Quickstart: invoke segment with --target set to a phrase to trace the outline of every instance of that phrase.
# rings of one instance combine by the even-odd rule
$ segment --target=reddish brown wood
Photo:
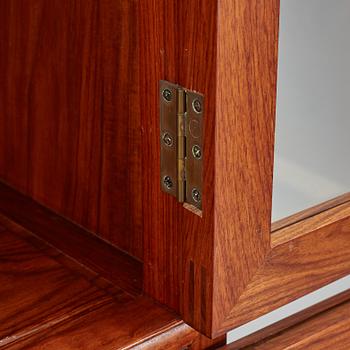
[[[9,181],[21,191],[26,191],[27,185],[28,149],[27,150],[28,138],[28,117],[27,119],[29,99],[28,96],[29,77],[31,71],[30,64],[33,60],[32,54],[27,57],[23,55],[31,45],[31,41],[27,39],[36,28],[29,29],[27,26],[22,36],[18,33],[16,17],[12,15],[14,11],[15,2],[5,1],[0,1],[0,29],[0,49],[1,53],[0,58],[0,144],[0,172],[1,178]],[[18,8],[18,16],[23,15],[26,9]],[[35,9],[32,7],[29,13],[35,17]],[[21,77],[21,83],[17,83],[15,77]]]
[[[86,350],[107,349],[121,349],[168,350],[189,349],[194,350],[215,349],[224,344],[226,340],[222,337],[214,341],[204,337],[178,319],[169,317],[172,313],[166,313],[145,299],[141,299],[127,304],[119,305],[115,303],[100,308],[87,314],[83,314],[57,326],[53,329],[47,329],[34,336],[8,347],[12,350],[27,349],[43,349],[47,350],[66,349],[82,349]]]
[[[151,299],[143,296],[136,297],[124,292],[117,287],[40,240],[4,216],[0,216],[1,227],[5,229],[0,235],[0,310],[0,349],[94,349],[122,349],[141,348],[150,349],[152,339],[167,349],[180,349],[190,346],[194,349],[204,349],[214,346],[218,346],[226,342],[223,337],[213,341],[202,336],[184,323],[177,315],[158,305]]]
[[[341,211],[342,219],[326,225],[316,221],[327,218],[328,212],[274,234],[271,242],[270,228],[278,31],[279,0],[165,1],[122,1],[102,0],[98,2],[77,0],[52,1],[36,0],[29,1],[0,1],[0,45],[5,54],[0,57],[0,131],[0,177],[36,200],[103,237],[144,261],[144,291],[181,314],[190,325],[210,336],[222,334],[230,328],[344,275],[349,268],[347,260],[348,248],[349,215]],[[172,198],[161,192],[159,185],[159,136],[158,83],[162,78],[205,94],[204,133],[204,186],[202,219],[185,209]],[[108,261],[115,250],[110,248],[108,258],[102,258],[106,245],[40,207],[32,216],[18,214],[22,208],[7,203],[3,208],[28,228],[38,225],[40,236],[102,273],[122,284],[127,280],[126,274],[114,275],[111,271],[120,257]],[[281,285],[283,279],[290,281]]]
[[[175,50],[173,44],[172,30],[165,32],[163,41],[146,41],[155,52],[161,50],[170,67],[174,56],[178,59],[175,71],[162,73],[160,68],[155,72],[160,78],[172,80],[188,88],[202,92],[205,96],[205,125],[203,215],[202,219],[185,210],[172,199],[159,192],[158,171],[159,167],[158,114],[152,111],[153,118],[147,118],[147,129],[155,132],[148,134],[144,163],[148,183],[145,187],[147,200],[152,199],[152,206],[145,214],[145,288],[147,292],[181,312],[186,321],[206,334],[212,334],[227,313],[237,300],[269,251],[274,126],[277,54],[278,1],[236,1],[204,2],[189,1],[167,9],[167,25],[175,23]],[[163,22],[155,21],[161,33]],[[174,298],[178,292],[180,305]],[[155,83],[151,90],[156,91]],[[152,109],[150,104],[146,110]]]
[[[98,284],[98,279],[92,274],[85,276],[80,267],[71,265],[69,261],[56,251],[33,240],[29,235],[22,232],[16,232],[5,231],[0,234],[0,244],[1,248],[0,281],[1,298],[0,303],[0,337],[2,346],[14,341],[41,328],[43,324],[54,325],[78,314],[97,307],[111,301],[113,294],[106,294]]]
[[[271,240],[271,244],[272,248],[276,247],[284,243],[291,241],[300,237],[311,231],[327,226],[350,216],[350,202],[346,202],[328,210],[323,211],[316,215],[308,217],[307,219],[299,221],[294,224],[291,224],[276,231],[272,232]]]
[[[221,329],[217,331],[218,335],[229,327],[241,325],[274,309],[347,275],[350,270],[350,243],[349,239],[350,231],[350,216],[315,230],[310,230],[303,235],[274,247],[262,266],[257,272],[237,302],[232,308],[221,325]]]
[[[194,333],[192,328],[182,323],[170,331],[165,333],[161,333],[145,342],[139,346],[139,349],[146,350],[151,350],[155,349],[160,350],[188,350],[217,349],[222,347],[226,342],[226,336],[223,336],[214,340],[212,340],[203,336],[198,333]]]
[[[221,350],[237,350],[242,349],[252,344],[254,344],[272,337],[283,331],[285,331],[289,328],[308,319],[312,316],[318,317],[321,313],[327,310],[331,309],[336,306],[350,300],[350,290],[349,290],[310,307],[298,313],[287,318],[277,322],[250,335],[239,340],[222,347]]]
[[[92,231],[139,258],[143,255],[141,217],[141,143],[140,84],[138,70],[145,54],[139,50],[139,42],[144,35],[138,31],[138,23],[154,15],[137,9],[142,5],[132,1],[53,0],[9,1],[0,2],[0,43],[1,47],[0,70],[0,131],[0,178],[36,200]],[[147,27],[147,31],[154,35],[153,28]]]
[[[103,241],[98,237],[45,208],[35,202],[26,196],[22,195],[0,182],[0,212],[13,220],[42,239],[48,242],[66,254],[73,257],[81,263],[95,271],[105,278],[109,280],[130,293],[137,295],[141,293],[142,287],[142,263],[129,255]]]
[[[144,34],[138,29],[138,23],[149,17],[155,17],[154,13],[140,10],[141,2],[135,1],[117,1],[105,0],[98,2],[98,24],[96,28],[99,32],[98,40],[101,46],[97,63],[101,69],[101,89],[100,112],[99,117],[102,124],[102,152],[100,162],[97,166],[102,168],[100,187],[100,204],[99,231],[103,237],[119,247],[142,259],[143,255],[142,214],[142,204],[141,197],[143,181],[143,174],[141,166],[142,139],[141,128],[142,115],[141,110],[142,101],[140,91],[147,88],[140,83],[140,71],[144,68],[143,59],[146,54],[147,47],[142,48],[141,43],[144,39]],[[146,27],[147,32],[156,35],[155,28]]]
[[[220,2],[218,21],[217,92],[215,166],[216,170],[215,185],[215,213],[214,298],[213,303],[215,312],[213,322],[214,333],[222,327],[222,323],[228,324],[227,319],[229,311],[238,300],[251,279],[263,263],[269,252],[271,210],[275,108],[276,94],[277,54],[279,9],[279,0],[249,1],[235,1],[225,0]]]
[[[315,316],[305,321],[294,326],[283,332],[249,347],[245,349],[267,350],[274,349],[278,350],[289,349],[302,350],[306,349],[311,350],[319,350],[334,349],[345,350],[350,348],[350,319],[349,317],[350,303],[349,301],[320,314]]]
[[[162,302],[181,312],[187,322],[206,334],[210,334],[212,308],[213,232],[213,193],[211,189],[214,176],[213,149],[214,149],[215,93],[216,25],[217,5],[216,1],[208,2],[189,1],[183,2],[144,1],[141,9],[147,13],[152,11],[157,14],[140,23],[144,38],[141,51],[146,53],[141,78],[141,86],[145,86],[141,100],[144,101],[142,111],[143,131],[143,160],[144,178],[143,195],[144,245],[145,291]],[[205,94],[205,137],[203,214],[201,218],[185,209],[174,199],[161,192],[159,184],[159,135],[158,84],[159,79],[169,80]],[[148,31],[149,26],[155,28],[157,36]]]
[[[0,16],[2,43],[6,55],[2,59],[0,69],[4,83],[1,88],[3,99],[0,124],[4,126],[4,141],[0,146],[0,174],[3,179],[52,209],[84,226],[138,257],[142,257],[142,240],[145,245],[145,291],[182,314],[186,321],[207,335],[211,335],[220,322],[219,318],[233,305],[268,252],[272,165],[273,119],[275,89],[278,5],[278,0],[252,1],[138,1],[53,1],[35,0],[26,3],[17,0],[2,2]],[[205,94],[203,218],[198,217],[161,192],[159,186],[159,138],[158,83],[160,79],[166,79]],[[12,166],[11,157],[22,165]],[[8,138],[16,136],[16,144]]]

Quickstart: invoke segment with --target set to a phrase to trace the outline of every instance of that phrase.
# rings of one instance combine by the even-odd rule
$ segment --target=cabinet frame
[[[159,166],[158,115],[146,120],[146,128],[155,132],[145,136],[146,151],[143,156],[148,181],[143,193],[145,202],[150,201],[151,205],[144,209],[144,239],[145,245],[144,290],[158,300],[179,312],[187,323],[208,336],[215,337],[344,276],[350,271],[350,203],[348,198],[309,212],[274,226],[272,234],[271,221],[277,67],[279,0],[223,0],[210,2],[191,1],[163,8],[166,18],[170,18],[174,30],[167,31],[157,44],[164,55],[164,62],[172,62],[174,66],[165,66],[159,63],[162,78],[203,93],[205,97],[203,210],[202,218],[191,213],[160,191],[156,170]],[[158,25],[165,28],[166,24],[161,20]]]

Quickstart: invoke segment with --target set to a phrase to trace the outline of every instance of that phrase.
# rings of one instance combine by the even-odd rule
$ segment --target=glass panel
[[[350,0],[281,0],[277,109],[272,221],[275,221],[348,192],[350,188],[350,40]]]

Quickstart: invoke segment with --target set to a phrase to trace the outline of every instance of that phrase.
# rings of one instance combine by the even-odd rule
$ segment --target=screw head
[[[173,183],[171,177],[167,175],[163,178],[163,183],[164,185],[168,190],[172,188],[173,187]]]
[[[202,111],[202,104],[200,100],[196,99],[194,101],[193,99],[192,106],[193,110],[197,113],[201,113]]]
[[[172,94],[170,90],[166,88],[166,89],[163,90],[162,93],[163,98],[168,102],[170,102],[172,99]]]
[[[195,202],[198,203],[201,201],[201,194],[199,190],[195,188],[193,188],[192,191],[192,197]]]
[[[199,145],[194,145],[192,148],[192,153],[194,158],[199,159],[201,159],[202,155],[202,151]]]
[[[165,145],[169,147],[171,147],[173,144],[173,139],[169,133],[164,133],[162,137],[162,139]]]

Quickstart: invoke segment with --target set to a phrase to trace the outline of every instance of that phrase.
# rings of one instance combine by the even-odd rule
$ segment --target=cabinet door
[[[205,96],[202,211],[201,217],[186,209],[173,198],[162,192],[159,185],[159,168],[158,113],[147,119],[145,128],[150,131],[144,137],[145,151],[143,156],[148,182],[143,188],[144,197],[151,203],[144,207],[144,239],[145,245],[144,288],[146,292],[179,312],[188,323],[206,335],[214,337],[317,289],[347,274],[350,269],[350,208],[347,196],[271,225],[275,123],[279,10],[279,0],[224,0],[205,2],[190,1],[177,3],[175,7],[166,7],[166,18],[172,19],[164,26],[165,40],[160,43],[166,69],[161,78],[200,92]],[[168,23],[174,24],[174,30],[169,32]]]

